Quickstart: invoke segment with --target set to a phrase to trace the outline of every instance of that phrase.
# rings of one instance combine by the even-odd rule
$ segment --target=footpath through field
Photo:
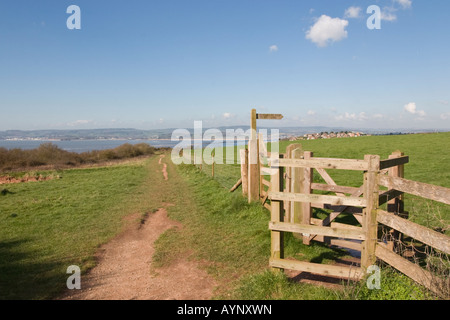
[[[151,162],[149,179],[146,183],[153,191],[156,187],[159,192],[149,193],[150,202],[161,204],[160,208],[154,212],[145,214],[137,213],[128,217],[125,222],[127,226],[125,230],[111,241],[101,247],[97,254],[97,265],[81,278],[81,290],[68,290],[60,299],[77,300],[93,299],[98,300],[128,300],[132,299],[141,300],[201,300],[211,298],[215,285],[214,281],[205,270],[201,269],[196,261],[189,260],[187,255],[182,255],[168,266],[157,268],[152,267],[152,257],[155,251],[154,243],[164,232],[172,228],[182,228],[181,223],[169,219],[167,215],[168,208],[177,205],[174,195],[182,193],[176,179],[171,179],[169,175],[176,178],[177,173],[172,162],[162,154],[159,158],[155,157]],[[176,203],[163,202],[169,200]]]

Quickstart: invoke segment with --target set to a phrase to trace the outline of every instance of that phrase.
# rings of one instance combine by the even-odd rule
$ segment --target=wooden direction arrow
[[[256,114],[256,119],[265,120],[273,119],[274,120],[279,120],[283,119],[283,115],[281,114]]]

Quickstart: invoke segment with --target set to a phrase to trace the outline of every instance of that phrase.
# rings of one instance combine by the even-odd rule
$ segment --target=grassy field
[[[12,184],[0,186],[6,191],[0,195],[0,299],[46,299],[52,297],[64,288],[67,277],[66,270],[69,265],[79,265],[83,272],[94,264],[93,256],[99,245],[107,241],[122,229],[122,217],[135,212],[145,212],[152,209],[143,201],[144,193],[141,187],[149,174],[146,160],[128,161],[127,164],[95,168],[66,170],[58,172],[59,179],[47,181]]]

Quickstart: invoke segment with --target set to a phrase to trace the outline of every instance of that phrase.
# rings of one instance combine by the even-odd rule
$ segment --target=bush
[[[101,150],[97,150],[86,152],[80,154],[66,151],[51,143],[43,143],[38,148],[30,150],[0,148],[0,171],[10,170],[48,165],[55,166],[74,166],[86,163],[98,163],[103,161],[132,158],[140,156],[152,155],[155,151],[155,148],[145,143],[142,143],[134,145],[127,143],[113,149]]]

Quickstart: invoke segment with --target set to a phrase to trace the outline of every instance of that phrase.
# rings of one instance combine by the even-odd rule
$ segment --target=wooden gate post
[[[246,196],[248,195],[248,149],[240,149],[240,156],[241,170],[242,190],[243,195]]]
[[[211,172],[212,178],[214,178],[215,172],[215,150],[214,148],[211,154],[212,160],[212,165]]]
[[[387,206],[387,211],[400,216],[403,218],[407,218],[404,211],[404,198],[403,194],[388,201]],[[389,176],[394,177],[404,178],[404,164],[396,166],[389,168],[388,173]],[[392,250],[394,250],[396,246],[395,242],[401,238],[401,233],[394,229],[391,229],[392,239],[388,239],[388,247]],[[404,156],[404,153],[400,151],[394,151],[389,157],[389,159],[393,159],[398,158]]]
[[[296,186],[298,185],[298,181],[302,181],[302,172],[300,168],[285,167],[284,171],[285,179],[285,192],[301,192]],[[294,219],[294,207],[297,208],[300,203],[291,201],[284,201],[285,216],[285,220],[292,223],[300,223],[300,221]],[[294,158],[300,159],[303,155],[302,150],[302,144],[291,144],[286,147],[285,157],[289,159]],[[298,209],[297,212],[298,215]]]
[[[271,259],[284,259],[284,239],[282,231],[277,231],[271,230]],[[273,168],[276,172],[271,176],[271,182],[270,190],[276,192],[282,191],[283,187],[283,167]],[[271,222],[283,222],[283,205],[282,201],[275,200],[271,200]],[[278,270],[281,268],[272,268],[272,270]]]
[[[364,198],[366,201],[366,207],[363,211],[363,219],[362,227],[365,235],[365,239],[362,243],[361,260],[361,268],[365,271],[370,266],[376,263],[376,258],[375,252],[377,241],[377,211],[379,204],[379,186],[377,181],[380,168],[380,156],[376,155],[365,155],[364,159],[368,164],[368,169],[364,174]]]
[[[313,168],[303,168],[303,180],[299,186],[300,188],[300,192],[304,194],[311,194],[312,189],[313,173]],[[312,209],[311,202],[301,202],[301,208],[300,215],[301,223],[305,225],[310,225],[312,216]],[[303,235],[303,242],[305,245],[309,245],[311,240],[311,235]],[[303,157],[305,159],[310,159],[313,157],[313,153],[305,150]]]
[[[259,200],[259,180],[260,176],[258,168],[259,157],[258,153],[258,149],[256,121],[257,118],[256,109],[252,109],[251,118],[251,136],[248,145],[249,154],[248,157],[248,202],[257,201]]]

